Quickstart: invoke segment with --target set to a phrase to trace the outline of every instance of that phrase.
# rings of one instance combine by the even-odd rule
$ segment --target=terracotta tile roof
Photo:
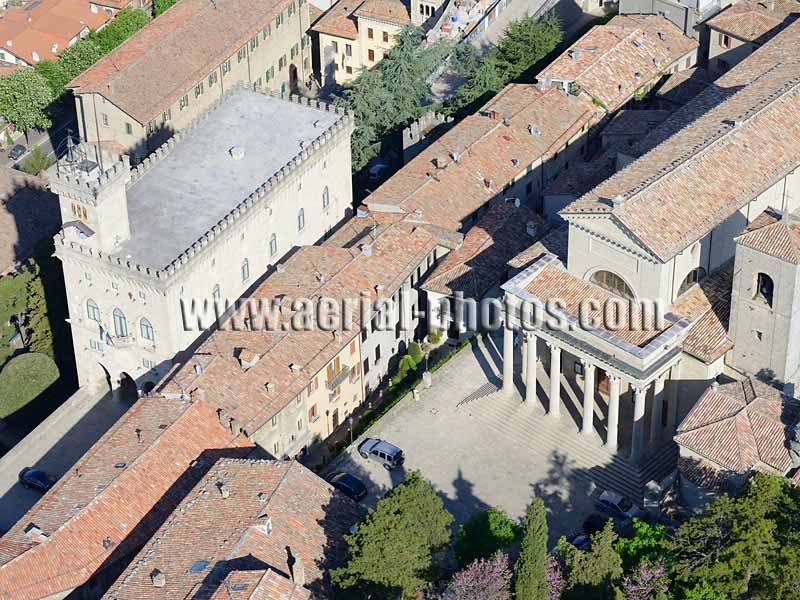
[[[11,269],[14,264],[27,258],[32,254],[35,245],[41,240],[54,234],[62,221],[57,196],[48,190],[46,179],[28,175],[15,169],[0,166],[0,273],[4,273]]]
[[[311,600],[311,590],[293,582],[290,578],[271,569],[263,570],[241,571],[231,571],[209,600]]]
[[[68,84],[76,93],[99,93],[142,124],[146,124],[174,103],[192,87],[231,56],[252,37],[257,34],[290,4],[292,0],[215,0],[182,0],[147,25]],[[260,42],[271,43],[271,38]]]
[[[399,223],[361,241],[359,246],[368,245],[371,253],[367,255],[359,248],[339,248],[328,246],[303,246],[252,294],[252,299],[278,300],[282,310],[280,317],[281,323],[290,320],[295,311],[291,309],[292,300],[306,298],[317,300],[321,298],[353,299],[356,311],[350,328],[333,332],[315,326],[305,330],[276,331],[277,326],[265,331],[264,323],[251,321],[251,330],[219,330],[214,332],[187,361],[166,378],[160,391],[176,395],[182,390],[209,398],[235,419],[242,430],[250,436],[293,400],[308,384],[313,377],[360,333],[360,299],[363,292],[373,299],[379,296],[390,297],[437,246],[437,239],[424,227],[409,223]],[[238,357],[242,347],[262,357],[255,364],[244,370]],[[200,374],[196,365],[203,367]]]
[[[666,110],[650,109],[636,110],[630,109],[628,110],[621,110],[616,114],[605,128],[601,132],[602,136],[614,136],[641,137],[647,134],[672,114]]]
[[[367,0],[356,9],[355,13],[356,17],[363,18],[390,23],[401,26],[411,23],[408,9],[405,4],[397,0]]]
[[[85,29],[96,30],[112,18],[105,10],[99,9],[86,0],[43,0],[38,3],[30,3],[25,7],[11,7],[0,13],[0,43],[4,50],[32,65],[41,60],[49,59],[53,60]],[[34,58],[34,53],[38,56],[38,60]]]
[[[781,179],[800,164],[800,146],[795,142],[800,136],[800,61],[786,61],[789,52],[800,44],[800,23],[795,23],[730,71],[664,123],[665,128],[676,132],[643,156],[564,209],[560,214],[568,216],[590,213],[606,213],[658,259],[666,261],[702,237],[740,208]]]
[[[688,102],[708,87],[709,83],[708,73],[703,67],[694,67],[671,74],[661,80],[654,93],[655,96],[658,100],[665,101],[673,105],[682,106]]]
[[[568,241],[568,225],[562,225],[551,230],[541,239],[528,248],[517,255],[507,263],[512,268],[520,270],[525,269],[544,254],[549,253],[555,255],[563,265],[567,265]]]
[[[700,487],[721,492],[727,491],[727,479],[721,470],[714,465],[694,458],[683,456],[679,456],[677,463],[677,467],[680,474],[693,484]]]
[[[468,298],[482,299],[491,288],[507,279],[507,262],[536,240],[528,232],[528,224],[534,227],[536,236],[540,236],[546,230],[546,224],[535,212],[525,207],[517,207],[512,203],[498,203],[491,207],[465,235],[463,245],[445,256],[421,286],[424,290],[451,296],[460,291]]]
[[[698,47],[698,42],[683,35],[681,31],[664,17],[653,15],[618,15],[606,24],[593,27],[540,73],[536,78],[540,81],[574,82],[595,99],[603,103],[609,112],[613,112],[628,100],[638,88],[658,78],[661,72],[678,60]]]
[[[688,290],[672,305],[671,310],[676,315],[686,317],[694,322],[684,342],[682,350],[708,364],[712,363],[734,346],[728,335],[733,273],[733,260],[729,263]]]
[[[727,384],[709,387],[680,425],[674,439],[680,445],[692,451],[721,468],[742,474],[756,468],[765,466],[783,474],[791,468],[792,462],[786,446],[787,432],[797,421],[800,414],[800,402],[785,395],[776,389],[755,379],[748,379]]]
[[[766,3],[755,2],[751,0],[740,0],[705,22],[708,27],[714,30],[726,33],[742,40],[752,42],[764,42],[766,36],[776,33],[777,29],[787,24],[787,17],[797,18],[795,13],[800,13],[800,3],[795,0],[775,0],[773,9],[768,8]]]
[[[139,599],[229,597],[219,590],[231,571],[257,571],[264,574],[257,584],[258,597],[279,600],[282,596],[266,594],[293,588],[288,579],[303,569],[306,587],[319,598],[328,598],[328,571],[346,556],[345,533],[363,515],[360,508],[302,465],[293,461],[221,459],[185,498],[103,597],[107,599]],[[165,577],[164,587],[155,587],[150,576],[156,569]],[[238,578],[244,578],[252,586],[254,578],[241,573]],[[289,567],[289,551],[296,561]],[[308,597],[306,593],[292,596],[298,598]]]
[[[324,14],[324,11],[313,4],[314,3],[309,2],[309,22],[311,26]]]
[[[570,162],[569,169],[560,173],[557,177],[543,188],[542,196],[555,195],[568,195],[576,198],[587,192],[616,172],[616,152],[611,150],[605,150],[590,161],[586,161],[578,159]]]
[[[596,301],[597,310],[585,310],[585,319],[592,319],[599,329],[610,333],[634,346],[642,347],[668,328],[671,323],[665,321],[662,327],[658,327],[642,313],[639,306],[635,304],[632,312],[629,303],[605,289],[572,275],[552,263],[546,267],[525,287],[526,291],[546,302],[559,300],[564,311],[578,319],[580,306],[590,306],[586,301],[592,299]],[[607,304],[618,317],[619,328],[610,328],[605,321],[604,314]]]
[[[215,410],[205,403],[150,398],[141,400],[81,458],[79,462],[4,536],[4,540],[25,541],[25,531],[31,522],[48,535],[45,539],[0,567],[0,598],[17,600],[40,598],[70,590],[84,583],[100,568],[124,558],[148,539],[209,466],[207,457],[217,458],[224,450],[239,455],[252,449],[220,424]]]
[[[420,220],[458,231],[462,221],[491,199],[502,194],[504,187],[524,171],[527,166],[558,151],[583,128],[591,125],[598,116],[597,110],[588,99],[564,94],[555,89],[540,90],[537,86],[525,84],[510,84],[476,114],[468,116],[436,140],[369,196],[365,202],[372,211],[405,212]]]
[[[311,29],[316,32],[353,40],[357,39],[358,35],[357,23],[353,13],[361,4],[360,0],[339,0],[335,4],[328,9],[314,24]]]
[[[800,215],[796,213],[785,217],[773,209],[767,209],[748,226],[744,232],[735,238],[738,244],[753,249],[795,265],[800,264],[800,223],[798,219]]]

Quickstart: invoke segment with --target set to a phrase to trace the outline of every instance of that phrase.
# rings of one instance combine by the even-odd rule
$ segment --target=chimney
[[[612,199],[612,203],[614,208],[621,206],[624,201],[624,196],[622,195],[617,195]]]
[[[371,257],[372,255],[372,246],[369,244],[363,244],[361,247],[362,254],[367,257]]]
[[[305,576],[304,565],[302,561],[302,554],[298,551],[293,553],[295,560],[293,568],[293,580],[296,585],[301,586],[305,586]]]
[[[217,487],[222,498],[227,499],[230,494],[230,488],[225,482],[221,481],[217,483]]]
[[[711,389],[716,392],[718,390],[719,386],[719,385],[718,381],[714,380],[711,385]]]
[[[141,429],[137,428],[135,430],[136,437],[139,444],[143,443],[143,433]]]
[[[157,588],[163,588],[166,583],[166,579],[164,573],[157,569],[154,569],[150,574],[151,581],[153,586]]]
[[[775,9],[775,5],[774,0],[767,0],[767,7],[770,11],[774,11]]]

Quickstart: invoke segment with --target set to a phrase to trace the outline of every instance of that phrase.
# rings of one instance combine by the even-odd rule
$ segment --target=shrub
[[[43,151],[40,146],[35,146],[30,155],[25,159],[21,165],[23,171],[32,175],[37,175],[41,172],[47,169],[55,163],[55,159]]]
[[[424,360],[424,356],[420,346],[417,342],[413,341],[409,344],[408,350],[408,354],[413,360],[415,366],[419,365]]]
[[[504,549],[520,539],[521,527],[501,510],[492,507],[474,515],[465,523],[461,526],[457,534],[454,548],[456,559],[462,567],[467,565],[480,558],[487,559],[500,550]]]

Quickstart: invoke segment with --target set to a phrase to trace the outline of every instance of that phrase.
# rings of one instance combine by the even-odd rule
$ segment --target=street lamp
[[[350,444],[352,447],[353,441],[353,428],[352,430],[353,423],[353,419],[352,415],[351,415],[347,417],[347,421],[349,426],[350,434]]]

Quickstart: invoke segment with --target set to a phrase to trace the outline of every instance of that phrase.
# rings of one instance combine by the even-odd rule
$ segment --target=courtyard
[[[604,489],[618,487],[618,483],[639,476],[626,460],[604,448],[599,435],[583,436],[578,434],[580,417],[567,412],[559,419],[546,416],[541,406],[533,408],[524,405],[519,391],[510,397],[498,392],[502,362],[499,342],[492,335],[474,341],[434,374],[432,386],[418,394],[416,400],[408,395],[341,455],[326,471],[343,470],[363,479],[369,490],[365,505],[373,506],[379,497],[404,478],[405,470],[417,469],[430,480],[459,524],[464,522],[473,514],[491,506],[502,509],[513,518],[522,518],[532,497],[542,497],[549,511],[551,544],[560,536],[580,530],[583,520],[594,511],[593,499]],[[402,448],[406,457],[404,468],[389,472],[376,462],[362,459],[355,448],[364,437],[381,438]],[[546,376],[540,364],[540,388]]]

